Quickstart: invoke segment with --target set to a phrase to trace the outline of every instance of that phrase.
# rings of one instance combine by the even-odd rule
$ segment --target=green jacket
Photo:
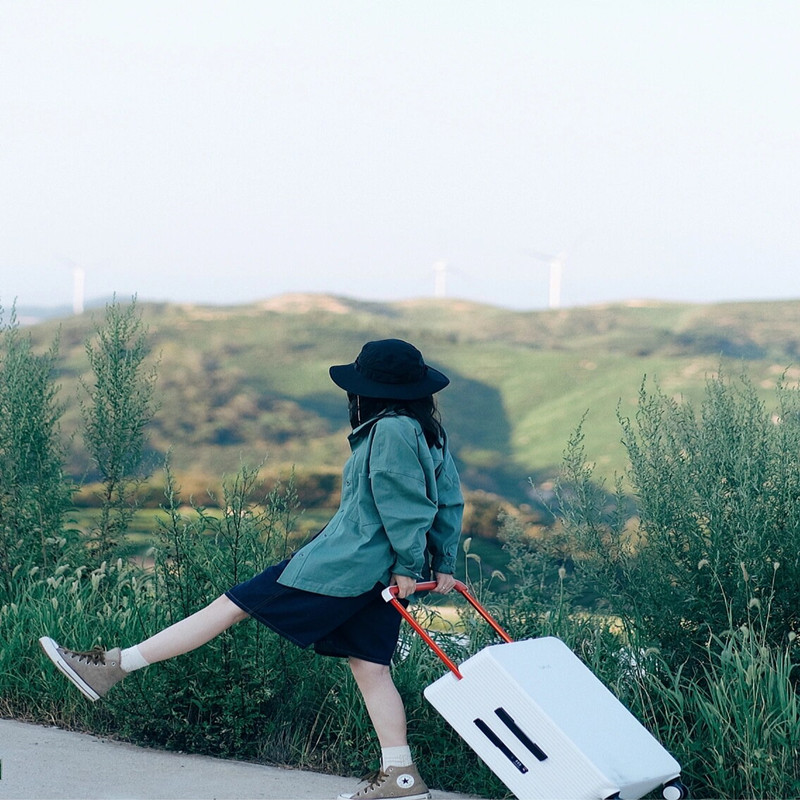
[[[312,592],[334,596],[354,596],[370,590],[378,582],[388,585],[391,574],[402,574],[422,581],[428,568],[435,572],[454,573],[463,508],[463,501],[458,474],[447,446],[429,448],[419,423],[409,416],[387,415],[369,421],[355,429],[349,437],[351,455],[344,467],[340,507],[323,531],[295,553],[279,579],[281,584]]]

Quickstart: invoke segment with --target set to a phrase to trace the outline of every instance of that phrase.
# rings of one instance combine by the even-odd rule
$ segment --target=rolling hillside
[[[327,376],[328,365],[352,360],[366,340],[391,336],[412,340],[453,382],[439,398],[466,489],[501,495],[516,504],[532,501],[528,479],[544,485],[556,474],[567,439],[585,413],[586,451],[606,478],[626,469],[616,413],[633,414],[642,378],[655,379],[666,393],[700,399],[706,377],[722,364],[730,374],[744,368],[766,397],[784,371],[792,381],[800,377],[800,302],[753,303],[705,306],[647,303],[521,313],[452,300],[371,303],[338,297],[298,294],[235,308],[139,303],[159,366],[158,395],[161,406],[149,432],[156,465],[170,448],[174,467],[192,487],[236,470],[242,460],[252,464],[267,457],[266,472],[286,475],[294,464],[305,489],[304,503],[328,505],[336,492],[339,470],[348,453],[345,397]],[[83,344],[101,313],[39,324],[31,329],[35,341],[47,345],[60,330],[61,398],[68,406],[62,423],[66,433],[78,428],[77,381],[87,367]],[[81,477],[89,469],[77,438],[71,446],[70,471]]]

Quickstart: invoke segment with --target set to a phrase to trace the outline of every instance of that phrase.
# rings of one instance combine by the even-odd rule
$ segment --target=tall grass
[[[86,704],[41,657],[36,639],[46,633],[61,636],[65,641],[86,643],[86,649],[99,642],[138,639],[143,629],[142,618],[153,596],[152,578],[137,568],[120,560],[104,563],[96,568],[64,561],[49,574],[35,567],[16,578],[14,595],[0,607],[0,628],[3,634],[3,646],[0,650],[0,714],[26,719],[45,720],[73,727],[93,729],[100,719],[108,715],[107,709]]]
[[[800,706],[797,695],[796,655],[787,647],[770,647],[749,629],[745,628],[726,637],[711,637],[699,676],[689,677],[681,667],[673,670],[654,659],[653,668],[638,675],[639,704],[641,711],[684,763],[688,779],[696,797],[790,798],[800,796]]]

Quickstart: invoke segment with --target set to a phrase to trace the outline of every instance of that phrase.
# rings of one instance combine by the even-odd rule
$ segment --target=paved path
[[[330,800],[343,791],[352,791],[357,783],[353,779],[308,772],[150,749],[104,739],[89,735],[8,720],[0,720],[0,798],[7,800],[264,800]],[[461,795],[433,791],[434,800],[474,800]]]

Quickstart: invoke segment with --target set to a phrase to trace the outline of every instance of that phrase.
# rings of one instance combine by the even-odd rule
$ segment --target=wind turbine
[[[563,270],[566,260],[566,252],[563,251],[556,255],[543,253],[531,250],[526,250],[527,254],[539,261],[546,262],[549,266],[549,279],[548,306],[552,309],[560,307],[561,301],[561,289]]]
[[[56,259],[72,271],[73,285],[72,307],[74,315],[79,315],[83,313],[85,308],[85,284],[86,270],[80,266],[72,259],[61,256]]]
[[[446,285],[448,269],[448,262],[445,260],[440,260],[433,263],[434,279],[434,296],[437,298],[444,298],[446,295]]]
[[[82,267],[74,266],[73,269],[73,312],[76,316],[80,315],[84,312],[85,300],[85,271]]]

